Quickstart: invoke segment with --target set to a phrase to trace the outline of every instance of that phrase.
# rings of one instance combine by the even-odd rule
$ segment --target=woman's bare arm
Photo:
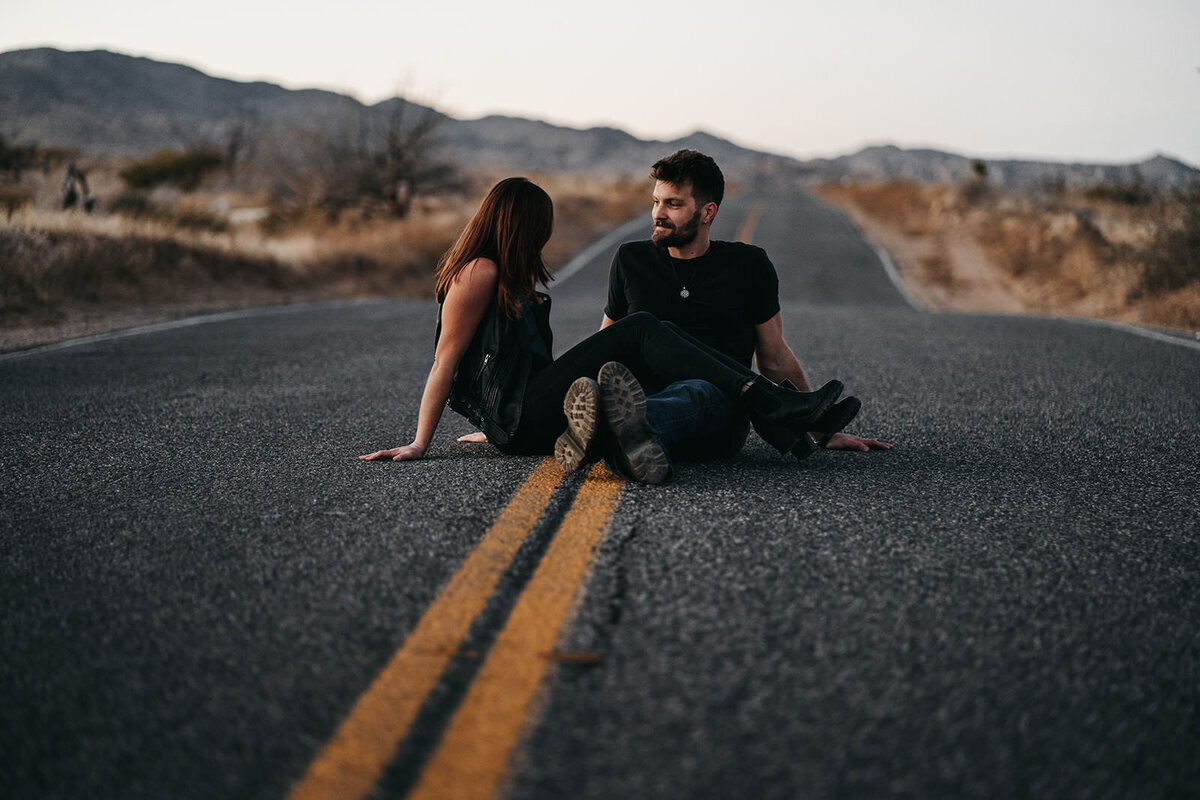
[[[443,302],[441,321],[442,328],[432,365],[421,400],[416,435],[410,444],[359,456],[363,460],[389,460],[399,461],[421,458],[427,451],[448,399],[455,370],[470,343],[488,305],[496,297],[498,273],[495,263],[485,258],[479,258],[464,268],[450,288]]]

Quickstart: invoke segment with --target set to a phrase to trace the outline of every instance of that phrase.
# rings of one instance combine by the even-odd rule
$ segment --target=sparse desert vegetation
[[[304,196],[289,185],[276,192],[269,181],[249,181],[213,152],[161,152],[144,159],[71,160],[70,153],[43,153],[28,147],[3,164],[0,190],[0,348],[23,346],[107,328],[122,327],[208,309],[363,296],[429,296],[434,266],[498,175],[442,172],[416,192],[406,184],[402,203],[393,203],[367,180],[357,194],[358,180],[321,184]],[[546,252],[552,267],[561,266],[571,254],[613,225],[646,208],[644,180],[584,178],[575,175],[531,174],[556,201],[555,234]],[[77,176],[68,208],[65,177],[73,163]],[[367,174],[368,158],[357,166],[359,178]]]
[[[823,198],[847,211],[870,238],[890,251],[907,282],[924,302],[937,309],[989,312],[1046,313],[1103,318],[1200,331],[1200,190],[1157,191],[1138,184],[1102,184],[1072,191],[1053,183],[1030,189],[1004,189],[987,184],[985,168],[975,179],[952,185],[934,185],[900,181],[829,184],[818,189]]]
[[[0,350],[213,309],[362,296],[429,296],[433,267],[499,174],[463,171],[436,160],[425,149],[425,129],[418,124],[409,134],[378,137],[374,146],[359,147],[349,128],[321,136],[310,131],[293,150],[261,146],[257,156],[236,128],[221,146],[160,151],[141,158],[82,158],[66,150],[0,143]],[[1070,314],[1200,330],[1200,192],[1163,191],[1130,182],[1070,188],[1051,182],[1022,190],[991,185],[982,162],[971,178],[951,185],[899,181],[831,183],[817,189],[825,199],[846,209],[869,237],[891,251],[915,293],[933,308],[988,312]],[[608,228],[646,209],[645,178],[586,177],[577,172],[530,173],[556,200],[556,226],[546,257],[554,268]]]

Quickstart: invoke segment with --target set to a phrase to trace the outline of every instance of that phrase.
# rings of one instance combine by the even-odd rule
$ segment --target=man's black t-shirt
[[[672,259],[665,248],[659,248],[649,241],[622,244],[615,256],[610,270],[609,293],[605,314],[615,321],[630,313],[646,311],[662,320],[674,322],[698,339],[750,367],[755,346],[755,326],[769,320],[779,312],[777,273],[763,249],[742,243],[712,241],[707,252],[700,257],[684,260]],[[679,295],[685,286],[688,294],[686,299]]]

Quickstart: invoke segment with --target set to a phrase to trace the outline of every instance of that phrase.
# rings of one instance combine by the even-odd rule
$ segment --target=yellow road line
[[[736,240],[748,244],[752,243],[752,238],[759,220],[762,214],[764,207],[763,203],[755,203],[747,214],[737,233]]]
[[[480,669],[409,797],[414,800],[433,800],[437,798],[494,798],[505,789],[514,752],[521,737],[531,732],[539,712],[539,688],[554,656],[552,651],[573,620],[584,592],[594,553],[618,504],[622,482],[598,464],[591,472]]]
[[[289,800],[315,800],[319,798],[350,800],[367,796],[389,764],[430,691],[434,688],[509,564],[543,512],[563,474],[552,458],[547,457],[521,486],[484,537],[439,594],[397,652],[356,703],[328,743],[288,795]]]

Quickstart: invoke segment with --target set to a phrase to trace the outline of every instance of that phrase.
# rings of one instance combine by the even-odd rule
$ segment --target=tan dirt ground
[[[868,239],[889,251],[909,291],[931,309],[981,313],[1036,313],[1104,319],[1196,332],[1200,330],[1200,286],[1194,285],[1162,294],[1141,297],[1135,289],[1141,270],[1136,256],[1156,226],[1146,213],[1106,204],[1053,203],[1040,208],[1039,201],[991,192],[983,199],[970,199],[970,192],[959,186],[929,186],[897,181],[888,183],[828,184],[815,189],[822,199],[847,213]]]

